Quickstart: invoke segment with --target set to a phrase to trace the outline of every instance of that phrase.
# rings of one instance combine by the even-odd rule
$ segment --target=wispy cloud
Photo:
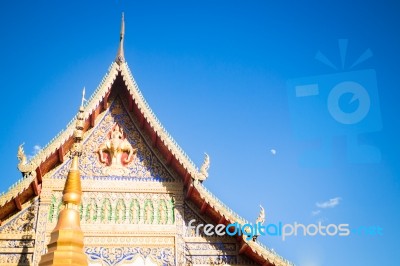
[[[317,223],[324,223],[328,222],[328,218],[326,217],[321,217],[317,219],[316,222]]]
[[[40,145],[36,145],[33,147],[34,153],[34,155],[38,153],[42,148]]]
[[[29,161],[30,160],[43,148],[39,145],[37,144],[35,145],[34,145],[32,153],[31,153],[27,155]]]
[[[324,209],[328,208],[332,208],[338,205],[342,199],[340,197],[336,197],[334,198],[327,200],[329,201],[321,202],[317,202],[316,205],[318,208]]]
[[[321,213],[321,210],[315,210],[311,212],[312,216],[315,216]]]

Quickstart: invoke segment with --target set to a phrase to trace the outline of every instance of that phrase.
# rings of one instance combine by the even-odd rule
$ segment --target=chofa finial
[[[24,143],[23,142],[20,146],[19,144],[17,155],[18,160],[23,164],[26,164],[27,162],[27,158],[24,151],[23,147]]]
[[[27,157],[25,154],[23,147],[24,143],[22,143],[18,148],[17,157],[19,161],[19,162],[17,166],[19,170],[23,175],[24,177],[31,176],[35,176],[36,174],[35,170],[37,165],[32,162],[28,163]]]
[[[205,157],[202,165],[198,173],[194,178],[194,179],[199,181],[203,181],[207,179],[209,174],[208,175],[208,170],[210,166],[210,158],[208,154],[206,153],[205,152]]]
[[[260,212],[258,218],[256,219],[256,223],[258,223],[263,224],[265,221],[265,211],[263,207],[262,206],[261,204],[260,206]]]
[[[257,227],[258,226],[263,225],[265,221],[265,211],[261,204],[260,207],[260,212],[256,220]],[[257,239],[259,235],[259,231],[255,233],[253,237],[253,241],[257,241],[255,240]]]
[[[120,34],[119,48],[117,53],[116,62],[119,64],[123,62],[124,62],[124,47],[123,49],[124,43],[125,26],[124,19],[124,13],[122,13],[121,25]]]
[[[208,170],[210,166],[210,158],[208,154],[206,153],[205,152],[205,157],[202,165],[200,169],[200,173],[204,175],[207,179],[208,175]]]

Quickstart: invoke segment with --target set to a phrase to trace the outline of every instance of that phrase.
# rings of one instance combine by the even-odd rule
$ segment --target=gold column
[[[87,257],[83,250],[83,233],[80,227],[80,219],[79,206],[81,202],[82,192],[80,174],[78,164],[78,159],[82,152],[82,146],[81,141],[83,136],[84,114],[83,116],[84,109],[81,105],[78,115],[74,134],[75,142],[71,150],[72,163],[68,174],[63,192],[63,208],[59,215],[57,225],[52,231],[47,253],[42,256],[39,265],[41,266],[54,265],[88,265]]]

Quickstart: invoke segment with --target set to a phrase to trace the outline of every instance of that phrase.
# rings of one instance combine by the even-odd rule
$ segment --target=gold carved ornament
[[[208,170],[210,166],[210,158],[208,154],[206,153],[205,152],[205,157],[202,165],[198,173],[195,174],[194,179],[201,182],[207,179],[209,174],[208,175]]]
[[[27,157],[24,152],[23,145],[25,144],[21,144],[18,148],[17,157],[19,161],[18,166],[19,171],[24,174],[25,177],[30,175],[34,176],[36,175],[35,168],[36,170],[36,166],[33,162],[29,163],[28,162]]]
[[[122,128],[117,124],[115,125],[109,134],[109,138],[105,142],[100,145],[98,149],[99,159],[101,163],[105,164],[109,167],[114,168],[123,168],[133,160],[133,156],[137,153],[137,149],[132,147],[132,146],[126,138]]]

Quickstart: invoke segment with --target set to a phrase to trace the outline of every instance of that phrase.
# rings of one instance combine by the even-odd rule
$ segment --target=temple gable
[[[119,48],[116,59],[94,93],[85,104],[84,89],[78,114],[68,126],[28,162],[21,146],[18,152],[20,163],[18,168],[24,176],[5,194],[0,196],[0,265],[49,265],[63,265],[64,261],[75,261],[79,265],[85,265],[96,266],[158,266],[189,265],[194,266],[217,265],[242,265],[287,266],[292,264],[254,239],[248,240],[241,235],[229,236],[207,236],[202,230],[198,233],[189,228],[189,222],[194,221],[191,225],[208,224],[226,226],[231,223],[244,224],[248,222],[235,213],[202,185],[209,175],[210,157],[206,154],[201,167],[197,167],[162,125],[146,102],[133,77],[125,60],[123,46],[125,25],[122,17]]]
[[[109,108],[99,119],[97,125],[88,132],[83,143],[83,152],[79,167],[81,174],[83,180],[88,179],[134,179],[138,181],[148,181],[171,182],[176,179],[160,160],[160,154],[150,148],[144,137],[134,124],[125,107],[120,97],[116,96],[112,101]],[[69,168],[70,159],[64,164],[49,178],[65,178]]]

